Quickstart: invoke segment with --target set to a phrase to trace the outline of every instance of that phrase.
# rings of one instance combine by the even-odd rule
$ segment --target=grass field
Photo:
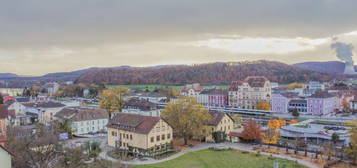
[[[275,160],[279,162],[279,167],[292,168],[303,168],[304,166],[299,165],[294,162],[284,159],[280,159],[276,158],[270,160],[268,156],[262,155],[256,156],[255,154],[243,153],[239,151],[232,150],[220,151],[207,150],[198,151],[186,154],[178,158],[158,164],[148,165],[137,165],[132,167],[137,168],[273,168]]]
[[[132,89],[140,89],[144,90],[149,89],[147,90],[152,91],[156,89],[163,88],[173,88],[177,90],[180,90],[183,86],[174,85],[156,84],[145,84],[143,85],[107,85],[105,86],[110,88],[120,86],[126,87]],[[230,86],[226,85],[205,85],[202,87],[206,88],[210,88],[215,87],[221,89],[226,89]]]

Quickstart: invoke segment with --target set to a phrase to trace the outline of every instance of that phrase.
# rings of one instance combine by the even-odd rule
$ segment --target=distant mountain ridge
[[[18,77],[16,74],[10,73],[0,73],[0,79],[7,78],[13,78]]]
[[[342,62],[338,61],[329,61],[327,62],[306,62],[294,64],[292,65],[294,66],[309,70],[318,72],[334,74],[343,74],[345,66],[346,65]],[[355,69],[356,71],[356,67],[355,65]]]
[[[258,75],[265,76],[270,80],[274,82],[284,83],[297,82],[305,82],[311,80],[322,81],[326,81],[337,78],[342,79],[345,75],[340,75],[344,70],[344,64],[338,61],[322,62],[307,62],[290,65],[279,62],[262,60],[258,61],[228,62],[222,62],[188,65],[162,65],[147,67],[133,67],[129,66],[107,67],[94,67],[75,71],[67,72],[50,73],[42,76],[28,77],[24,77],[9,73],[0,73],[0,80],[5,81],[11,81],[11,84],[18,84],[18,86],[27,86],[32,83],[56,81],[60,82],[67,81],[74,81],[78,83],[113,84],[182,84],[198,82],[204,84],[228,84],[234,80],[241,80],[250,75]]]
[[[160,68],[150,67],[146,67],[126,69],[102,69],[89,71],[81,75],[76,81],[78,83],[112,84],[176,84],[180,85],[184,84],[197,82],[203,84],[228,84],[232,81],[237,80],[241,80],[248,76],[264,76],[274,82],[284,83],[299,82],[305,82],[310,80],[321,81],[328,81],[334,79],[336,75],[312,71],[295,66],[273,61],[260,60],[260,61],[229,62],[227,63],[222,62],[193,65],[174,65],[160,66]]]

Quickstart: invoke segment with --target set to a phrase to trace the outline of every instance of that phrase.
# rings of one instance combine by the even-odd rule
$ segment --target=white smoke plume
[[[338,40],[334,38],[334,40],[335,42],[331,44],[331,48],[335,50],[337,57],[346,63],[352,63],[353,65],[353,60],[352,58],[353,54],[352,52],[353,48],[354,48],[352,44],[342,43],[344,42],[339,42],[335,41]]]

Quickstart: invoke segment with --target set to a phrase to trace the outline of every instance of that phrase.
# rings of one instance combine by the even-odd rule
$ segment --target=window
[[[130,136],[130,140],[134,139],[133,138],[131,133]]]
[[[170,139],[171,138],[171,134],[167,134],[167,139]]]
[[[129,134],[126,134],[126,138],[129,139]]]
[[[164,133],[161,137],[162,140],[165,140],[165,135]]]
[[[156,141],[160,141],[160,136],[159,134],[156,138]]]
[[[154,137],[151,137],[151,142],[154,142]]]

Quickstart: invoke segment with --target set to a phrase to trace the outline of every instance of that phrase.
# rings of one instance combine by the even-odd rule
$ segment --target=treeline
[[[118,69],[109,69],[95,70],[85,73],[78,78],[76,82],[81,83],[110,84],[184,84],[197,82],[203,84],[228,84],[234,80],[241,80],[248,76],[255,75],[264,76],[274,82],[285,83],[300,82],[304,82],[312,80],[317,81],[328,81],[337,77],[341,78],[343,77],[334,75],[307,70],[293,66],[278,62],[270,61],[257,61],[247,62],[215,63],[192,65],[175,65],[159,67],[130,68]]]

